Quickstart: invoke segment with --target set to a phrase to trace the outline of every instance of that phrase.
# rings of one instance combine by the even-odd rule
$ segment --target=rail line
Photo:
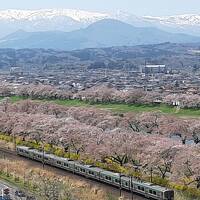
[[[0,147],[0,152],[5,152],[3,153],[11,154],[17,156],[17,155],[16,151],[14,151],[9,148]]]
[[[86,178],[66,171],[52,166],[46,165],[45,166],[44,170],[46,170],[54,173],[61,176],[66,176],[73,180],[87,182],[92,188],[94,185],[112,195],[118,198],[120,195],[120,193],[119,188],[105,184],[106,183],[97,182],[93,180],[89,179],[86,180]],[[3,153],[4,158],[10,159],[9,158],[9,154],[11,157],[11,161],[13,161],[13,159],[20,160],[25,162],[33,168],[42,168],[42,164],[39,162],[29,159],[19,156],[16,152],[8,148],[2,147],[0,147],[0,152]],[[131,194],[130,192],[123,190],[122,192],[122,196],[123,196],[128,200],[132,200],[130,199],[137,200],[146,200],[146,198],[138,195],[134,193],[135,194]]]

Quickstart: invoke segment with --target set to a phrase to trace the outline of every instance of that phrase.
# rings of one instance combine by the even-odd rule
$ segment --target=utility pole
[[[24,180],[23,179],[24,183],[24,187],[25,186],[26,180],[26,175],[24,170],[23,178]]]
[[[14,147],[15,152],[16,150],[16,138],[14,133],[13,137]]]
[[[75,174],[75,162],[74,165],[73,174]]]
[[[8,177],[9,176],[8,171],[8,164],[6,164],[6,176]]]
[[[133,177],[131,175],[131,199],[133,200]]]
[[[45,165],[44,158],[44,143],[42,141],[42,160],[43,170]]]
[[[150,173],[150,181],[152,184],[153,180],[153,168],[151,166]]]
[[[122,187],[121,176],[122,176],[120,172],[120,196],[121,198],[122,191]]]

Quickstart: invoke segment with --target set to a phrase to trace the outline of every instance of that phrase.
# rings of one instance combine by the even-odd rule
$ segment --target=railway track
[[[71,173],[67,171],[60,169],[47,165],[45,165],[45,170],[55,173],[56,175],[65,176],[66,176],[73,180],[77,181],[81,181],[86,182],[92,187],[97,186],[97,187],[118,198],[120,196],[120,192],[119,188],[112,186],[99,182],[97,182],[93,180],[84,178],[84,177],[74,174]],[[42,170],[42,164],[39,162],[25,158],[20,156],[14,151],[8,148],[2,147],[0,147],[0,153],[2,157],[12,161],[15,160],[20,160],[24,162],[30,166],[32,168],[41,168]],[[131,194],[131,193],[126,191],[122,191],[122,196],[123,196],[128,200],[145,200],[147,199],[143,197],[135,194]]]
[[[17,155],[16,151],[12,150],[8,148],[2,147],[0,147],[0,152],[5,152],[3,153],[11,154],[17,156]]]

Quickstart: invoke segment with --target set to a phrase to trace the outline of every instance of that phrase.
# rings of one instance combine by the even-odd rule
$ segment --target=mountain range
[[[190,36],[190,35],[170,33],[160,30],[156,28],[148,27],[135,27],[131,25],[117,20],[109,19],[104,19],[94,23],[90,25],[86,28],[70,32],[55,31],[41,32],[26,32],[22,30],[16,32],[9,35],[5,37],[0,40],[0,48],[15,48],[19,49],[24,48],[45,48],[71,50],[87,48],[95,48],[115,46],[130,46],[148,44],[152,44],[168,42],[177,43],[185,43],[200,42],[200,37]]]
[[[189,14],[173,16],[161,16],[157,17],[151,16],[143,16],[139,17],[127,12],[119,11],[112,13],[106,13],[92,12],[80,10],[70,9],[52,9],[30,10],[0,10],[0,25],[1,29],[0,33],[0,37],[5,36],[20,29],[31,32],[40,31],[71,31],[76,30],[81,28],[85,28],[89,25],[100,20],[105,19],[115,19],[132,25],[141,27],[150,26],[160,28],[165,30],[179,32],[189,34],[195,34],[200,36],[200,15],[196,14]]]
[[[84,48],[90,48],[114,46],[125,46],[145,44],[150,44],[166,42],[187,43],[200,42],[200,15],[186,15],[162,17],[158,17],[148,16],[138,17],[132,14],[120,11],[112,14],[108,13],[89,12],[80,10],[66,9],[44,9],[42,10],[4,10],[0,11],[0,47],[5,48],[52,48],[70,50]]]

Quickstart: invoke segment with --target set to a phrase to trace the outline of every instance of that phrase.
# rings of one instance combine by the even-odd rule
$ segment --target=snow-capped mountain
[[[25,20],[32,21],[44,19],[52,19],[56,17],[69,17],[76,21],[84,23],[92,23],[105,18],[109,16],[106,14],[101,13],[84,11],[80,10],[66,9],[51,9],[31,10],[13,10],[9,9],[11,10],[6,10],[0,11],[0,20],[7,20],[16,21]]]
[[[67,32],[75,30],[82,28],[86,28],[87,26],[92,24],[103,19],[112,19],[119,20],[123,22],[128,23],[135,26],[141,27],[146,26],[150,26],[152,23],[145,21],[142,17],[138,17],[132,14],[126,12],[120,11],[115,12],[117,13],[108,13],[90,12],[81,10],[69,9],[52,9],[30,10],[16,10],[10,9],[8,10],[0,10],[0,28],[1,26],[0,34],[0,38],[18,30],[22,30],[30,32],[41,31],[63,31]]]
[[[80,29],[85,28],[95,22],[105,19],[112,19],[119,20],[137,27],[156,27],[164,30],[169,32],[193,34],[199,36],[200,36],[200,15],[185,15],[162,17],[154,17],[150,16],[138,17],[132,14],[126,12],[120,11],[113,13],[108,13],[92,12],[80,10],[70,9],[52,9],[30,10],[11,10],[0,10],[0,38],[17,31],[22,30],[30,32],[47,31],[63,31],[68,32]]]
[[[168,16],[160,17],[145,16],[142,18],[146,21],[151,23],[155,26],[162,29],[169,31],[175,32],[179,32],[196,35],[199,36],[200,34],[200,15],[192,14],[185,14],[183,15]]]
[[[1,26],[0,34],[0,38],[6,35],[16,31],[20,29],[26,31],[34,32],[37,31],[66,31],[66,32],[79,29],[84,28],[93,23],[99,20],[105,19],[110,17],[110,15],[102,13],[84,11],[80,10],[66,9],[52,9],[32,10],[15,10],[9,9],[11,10],[0,10],[0,28]]]
[[[190,14],[186,14],[184,15],[170,16],[160,17],[144,16],[143,18],[148,21],[154,22],[158,22],[164,25],[169,25],[186,26],[200,26],[200,15]]]

